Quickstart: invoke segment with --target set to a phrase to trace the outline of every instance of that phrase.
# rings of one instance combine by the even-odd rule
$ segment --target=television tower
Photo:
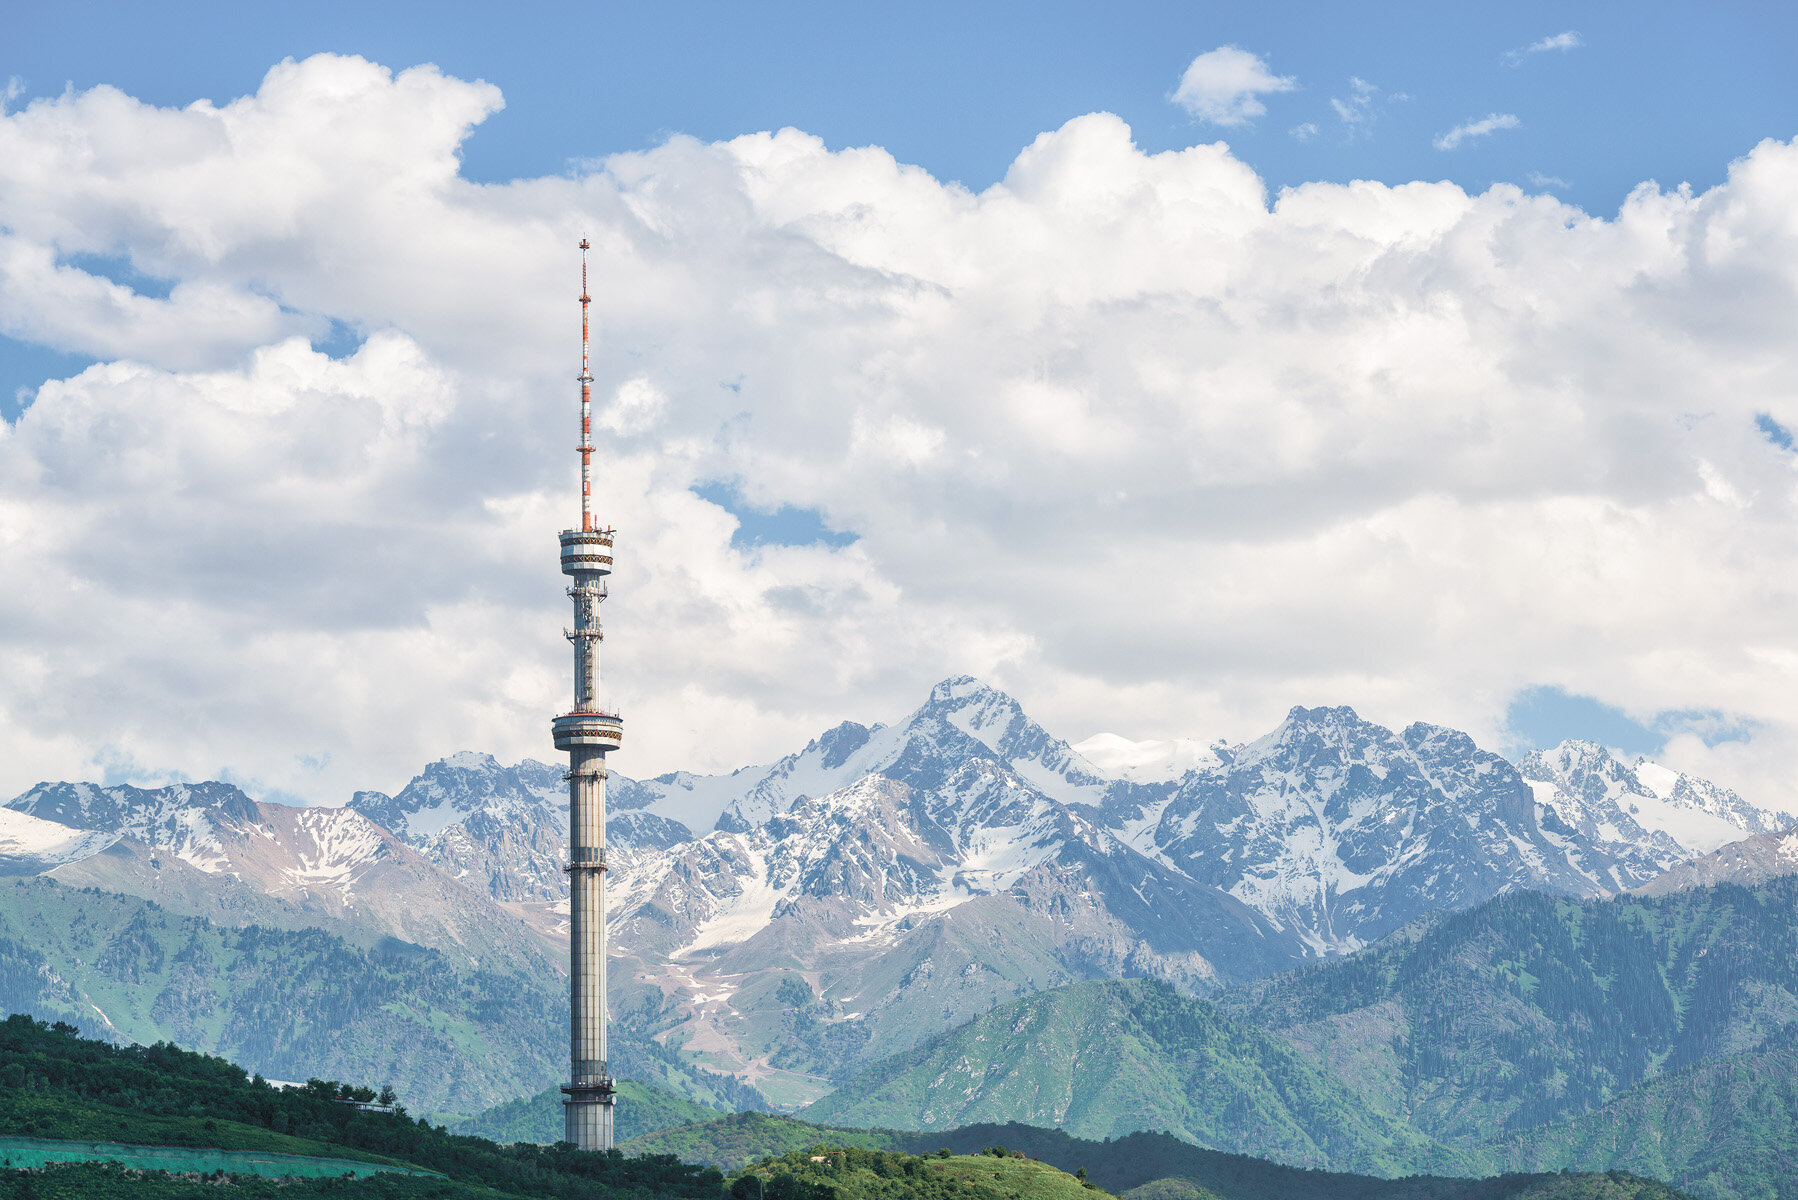
[[[614,1083],[607,1066],[605,882],[607,868],[605,817],[605,755],[621,743],[621,717],[602,708],[599,690],[599,651],[603,636],[598,614],[612,567],[613,529],[596,527],[591,510],[591,376],[589,358],[589,303],[586,254],[590,242],[582,239],[582,343],[580,383],[581,423],[581,527],[560,532],[561,570],[574,581],[567,591],[574,603],[574,629],[564,631],[574,649],[574,704],[570,711],[553,719],[554,746],[569,753],[570,927],[570,1083],[564,1087],[566,1140],[585,1150],[610,1150],[614,1143]]]

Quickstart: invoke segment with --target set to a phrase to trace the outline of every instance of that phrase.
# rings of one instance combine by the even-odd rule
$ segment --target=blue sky
[[[46,306],[33,344],[0,334],[0,414],[13,424],[21,507],[45,530],[86,528],[122,468],[133,516],[163,520],[155,563],[186,563],[191,593],[139,616],[171,625],[140,672],[143,696],[170,696],[168,729],[125,746],[128,760],[198,775],[236,768],[305,793],[394,782],[436,752],[535,746],[522,730],[561,682],[558,647],[526,632],[561,618],[504,523],[532,521],[569,464],[546,465],[572,308],[547,308],[566,249],[512,245],[519,232],[592,228],[616,270],[644,269],[662,304],[602,306],[598,372],[617,505],[686,570],[617,595],[623,681],[690,675],[703,700],[667,697],[656,767],[726,765],[785,751],[839,718],[891,719],[942,674],[984,673],[1074,738],[1103,718],[1127,736],[1257,736],[1291,704],[1354,703],[1376,719],[1456,722],[1509,751],[1576,735],[1783,787],[1798,756],[1787,595],[1792,446],[1790,148],[1771,147],[1731,184],[1731,163],[1798,132],[1798,15],[1776,4],[916,4],[278,5],[71,3],[10,8],[0,58],[9,114],[42,100],[43,122],[8,121],[15,160],[0,167],[0,273]],[[302,748],[268,737],[259,763],[208,766],[211,743],[183,741],[213,697],[258,691],[260,675],[211,639],[239,595],[290,597],[258,636],[333,639],[352,621],[389,655],[357,694],[376,697],[400,680],[463,705],[465,734],[343,720],[334,679],[296,697],[287,719],[322,731]],[[417,517],[447,541],[415,569],[466,560],[463,627],[505,632],[445,654],[388,539],[398,497],[463,497],[471,479],[488,487],[459,518]],[[24,670],[88,655],[95,703],[112,703],[107,662],[71,597],[108,593],[69,535],[13,548],[26,575],[66,571],[70,589],[15,626]],[[243,100],[267,142],[195,155],[215,190],[197,196],[129,151],[179,124],[172,113],[82,103],[101,84],[161,109]],[[294,588],[247,588],[223,566],[249,513],[289,522],[320,565]],[[306,423],[314,395],[391,404],[379,470]],[[239,467],[313,435],[316,517]],[[1049,131],[1016,185],[988,205],[836,152],[867,145],[980,193]],[[1273,192],[1307,183],[1447,181],[1462,188],[1314,190],[1291,213],[1267,215],[1241,163]],[[308,380],[253,434],[214,393],[222,371],[270,396]],[[83,711],[44,674],[43,731],[17,759],[71,774],[53,710]],[[1261,81],[1220,101],[1175,99],[1196,59]],[[435,255],[467,266],[472,305],[407,294]],[[57,392],[55,418],[17,421],[39,384],[77,375],[97,354],[122,367]],[[1053,525],[1106,565],[1055,575],[1036,531]],[[461,179],[397,199],[386,187],[404,169],[430,177],[455,152]],[[1098,112],[1116,113],[1148,155],[1223,141],[1230,151],[1144,160]],[[364,107],[320,145],[310,122],[348,94]],[[335,756],[343,778],[310,784],[282,755]],[[442,398],[441,427],[404,408],[409,388]],[[407,99],[398,73],[427,62],[443,73]],[[1125,221],[1101,198],[1120,175],[1134,188]],[[183,475],[160,461],[241,444]],[[786,126],[822,138],[720,144]],[[1570,206],[1482,196],[1499,183]],[[489,681],[545,655],[498,700]],[[300,330],[329,363],[292,358]],[[287,93],[257,93],[284,58]],[[926,285],[904,302],[884,290],[899,278]],[[132,326],[94,338],[97,311]],[[317,578],[356,580],[323,603]],[[643,151],[641,175],[604,162]],[[718,745],[699,712],[741,737]]]
[[[1798,41],[1794,6],[1771,3],[1372,4],[1310,3],[665,4],[489,5],[71,3],[11,7],[0,71],[24,87],[11,103],[106,82],[157,105],[248,94],[275,60],[326,51],[360,54],[396,68],[428,61],[461,78],[482,78],[504,89],[508,109],[485,124],[465,148],[469,176],[491,180],[556,173],[574,159],[645,147],[677,131],[708,140],[791,125],[821,136],[832,147],[872,144],[978,190],[994,182],[1030,138],[1079,114],[1106,109],[1125,118],[1147,151],[1223,137],[1274,186],[1319,179],[1451,179],[1474,191],[1500,180],[1529,186],[1532,173],[1563,181],[1553,189],[1591,211],[1608,215],[1640,180],[1708,186],[1761,138],[1789,134],[1798,99],[1791,49]],[[1195,123],[1166,99],[1193,56],[1221,45],[1239,45],[1298,83],[1252,125],[1223,131]],[[1495,113],[1516,115],[1519,127],[1445,153],[1431,139],[1458,123]],[[1359,125],[1346,126],[1330,101],[1355,102],[1354,78],[1374,87]],[[1506,56],[1568,31],[1579,35],[1577,48]],[[1309,122],[1320,132],[1303,143],[1288,132]]]

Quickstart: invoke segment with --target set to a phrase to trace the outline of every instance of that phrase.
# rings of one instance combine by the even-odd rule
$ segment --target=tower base
[[[565,1140],[584,1150],[607,1151],[614,1147],[614,1113],[615,1091],[610,1078],[601,1083],[566,1085],[561,1089],[568,1097],[564,1100],[565,1116]]]

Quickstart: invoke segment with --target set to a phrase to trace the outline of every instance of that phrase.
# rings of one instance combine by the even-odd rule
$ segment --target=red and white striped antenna
[[[590,391],[592,380],[589,357],[589,307],[587,253],[590,247],[589,241],[583,237],[580,243],[582,254],[582,291],[580,297],[582,314],[581,355],[581,372],[579,378],[581,389],[581,442],[579,448],[581,459],[581,531],[590,533],[593,529],[591,509],[591,461],[592,457]]]

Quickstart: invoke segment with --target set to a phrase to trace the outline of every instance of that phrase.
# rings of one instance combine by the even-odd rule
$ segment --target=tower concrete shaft
[[[598,608],[607,595],[605,580],[612,570],[613,529],[596,527],[591,511],[591,445],[588,295],[585,253],[590,244],[583,239],[582,285],[581,455],[581,526],[560,532],[562,571],[574,580],[568,591],[574,606],[574,628],[564,631],[574,650],[574,705],[551,724],[556,748],[569,752],[570,944],[570,1082],[565,1087],[565,1138],[583,1150],[607,1150],[613,1147],[614,1084],[607,1065],[605,882],[607,872],[605,810],[606,754],[621,743],[621,718],[603,708],[600,693],[600,648],[603,637]]]

